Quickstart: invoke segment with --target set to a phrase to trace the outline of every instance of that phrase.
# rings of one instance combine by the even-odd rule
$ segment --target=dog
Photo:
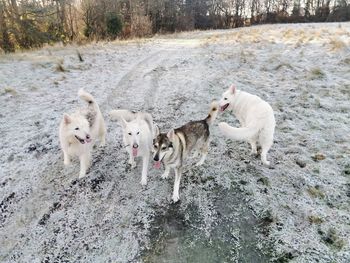
[[[201,157],[196,165],[198,166],[203,164],[208,153],[209,143],[209,137],[210,133],[209,129],[209,125],[213,123],[218,113],[218,103],[214,101],[211,105],[210,111],[208,115],[205,119],[197,121],[192,121],[184,125],[179,128],[170,130],[168,133],[160,133],[159,128],[156,126],[156,137],[153,142],[154,153],[153,158],[155,162],[154,167],[158,169],[161,167],[161,163],[163,163],[165,167],[165,171],[161,178],[166,179],[168,176],[172,167],[175,171],[175,179],[172,200],[176,203],[179,199],[179,189],[182,172],[183,163],[192,150],[201,152]]]
[[[148,168],[152,147],[152,140],[154,136],[155,132],[153,121],[151,114],[142,112],[136,113],[126,110],[113,110],[110,112],[110,116],[113,120],[117,120],[120,122],[123,129],[123,142],[129,154],[129,163],[133,169],[136,167],[135,157],[142,157],[143,161],[143,164],[141,180],[141,185],[147,185],[147,178]]]
[[[218,125],[222,133],[229,138],[236,140],[244,140],[250,143],[251,147],[251,153],[257,155],[257,142],[259,143],[262,149],[261,154],[261,160],[264,165],[268,166],[271,164],[267,159],[267,154],[273,143],[274,132],[276,123],[275,122],[274,113],[272,108],[268,103],[257,96],[238,90],[232,85],[227,91],[222,94],[222,97],[219,103],[220,107],[220,112],[228,111],[232,111],[239,121],[241,125],[241,128],[234,128],[224,122],[220,122]]]
[[[105,146],[105,140],[106,130],[104,120],[98,105],[93,96],[82,89],[78,90],[78,96],[83,100],[87,102],[88,106],[85,108],[78,109],[75,113],[69,115],[65,113],[60,123],[59,132],[60,145],[64,156],[64,165],[69,165],[71,161],[71,157],[77,156],[80,160],[80,169],[79,178],[85,177],[87,169],[90,167],[91,159],[91,152],[94,144],[99,137],[100,141],[100,146]]]

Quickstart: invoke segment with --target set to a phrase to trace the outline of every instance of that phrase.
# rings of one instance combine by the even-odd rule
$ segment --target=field
[[[289,262],[350,262],[350,23],[319,24],[268,25],[228,30],[187,32],[155,37],[151,39],[95,43],[84,46],[48,47],[39,50],[0,56],[0,162],[0,262]],[[148,185],[143,188],[139,182],[141,175],[141,161],[133,171],[128,166],[126,153],[122,144],[121,127],[109,119],[108,112],[112,109],[121,108],[150,112],[162,132],[192,120],[204,118],[207,114],[210,103],[233,83],[240,89],[258,95],[270,103],[274,109],[277,124],[274,144],[268,156],[273,165],[269,168],[261,165],[260,159],[250,155],[250,147],[247,143],[228,140],[221,136],[216,123],[223,120],[238,126],[237,120],[229,113],[221,114],[211,128],[212,137],[210,151],[206,163],[201,167],[193,167],[195,159],[188,160],[180,187],[180,202],[174,205],[171,201],[174,174],[166,180],[160,179],[161,171],[150,168]],[[82,87],[93,94],[98,102],[107,124],[107,146],[94,150],[92,167],[86,179],[78,180],[79,166],[77,161],[65,168],[58,140],[58,126],[64,112],[71,112],[83,103],[77,99],[77,90]],[[83,62],[78,59],[77,50],[81,55]]]

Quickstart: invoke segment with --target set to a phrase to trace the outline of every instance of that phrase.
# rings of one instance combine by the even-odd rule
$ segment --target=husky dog
[[[152,148],[152,140],[154,136],[154,130],[153,119],[151,115],[147,113],[141,113],[143,112],[136,113],[126,110],[111,110],[110,115],[113,120],[117,120],[121,123],[123,130],[123,141],[126,148],[129,154],[129,163],[133,169],[136,167],[136,163],[134,160],[135,157],[143,157],[143,164],[141,182],[142,186],[147,184],[147,178],[148,166],[151,152]]]
[[[257,141],[262,148],[261,157],[261,162],[269,167],[270,163],[267,159],[267,154],[273,143],[273,138],[275,126],[275,120],[272,107],[266,102],[257,96],[238,90],[233,85],[225,92],[224,92],[220,101],[220,111],[231,110],[240,122],[242,128],[234,128],[224,122],[219,123],[219,127],[225,136],[235,140],[243,140],[248,141],[251,145],[251,154],[257,154]]]
[[[208,115],[205,119],[197,121],[192,121],[179,128],[170,130],[168,133],[160,133],[158,127],[156,127],[156,138],[153,140],[154,154],[153,158],[155,162],[154,166],[159,169],[162,162],[165,167],[165,171],[162,177],[164,179],[168,177],[171,168],[175,169],[175,179],[172,199],[176,203],[179,199],[179,189],[183,163],[186,158],[192,150],[196,151],[199,150],[201,154],[201,158],[196,165],[198,166],[203,164],[208,153],[209,141],[209,126],[216,118],[218,111],[218,103],[214,101],[211,105],[210,111]]]
[[[98,105],[93,96],[82,89],[79,89],[78,95],[80,98],[88,103],[88,107],[77,110],[74,114],[69,115],[65,113],[60,124],[59,133],[60,143],[64,156],[64,164],[69,166],[72,156],[78,156],[80,160],[80,171],[79,178],[84,177],[88,168],[89,168],[91,160],[91,151],[96,139],[100,138],[100,146],[105,146],[105,138],[106,130],[104,120]]]

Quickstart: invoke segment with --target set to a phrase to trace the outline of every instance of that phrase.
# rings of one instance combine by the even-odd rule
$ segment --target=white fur
[[[147,177],[150,155],[152,148],[152,142],[154,134],[154,130],[153,119],[151,115],[147,113],[133,113],[127,110],[112,110],[110,113],[111,118],[120,122],[122,126],[123,130],[123,141],[126,148],[129,154],[129,163],[133,169],[136,167],[136,162],[134,161],[134,157],[142,157],[143,163],[141,182],[142,186],[147,184]],[[137,156],[133,156],[133,147],[137,146]]]
[[[229,102],[229,106],[224,110],[228,111],[232,111],[239,121],[241,125],[241,128],[235,128],[224,122],[219,123],[219,127],[224,135],[234,140],[243,140],[247,141],[251,144],[252,154],[257,154],[257,143],[258,141],[262,148],[261,156],[261,160],[265,165],[269,165],[271,163],[267,159],[267,154],[273,143],[273,138],[275,126],[275,120],[273,110],[271,106],[267,102],[256,96],[240,90],[236,90],[234,86],[231,86],[227,91],[223,93],[222,97],[219,103],[221,110]]]
[[[87,108],[77,110],[75,113],[69,115],[65,114],[60,124],[59,133],[60,144],[64,155],[64,164],[69,165],[72,157],[77,156],[80,160],[80,170],[79,179],[85,176],[91,162],[91,151],[96,140],[98,137],[100,140],[100,145],[105,146],[105,138],[106,130],[103,117],[96,102],[92,96],[92,95],[86,92],[82,89],[79,89],[78,96],[87,102],[92,101]],[[96,117],[91,128],[88,121],[85,116],[88,111],[96,112]],[[84,145],[75,137],[76,135],[84,141]],[[90,138],[86,139],[88,135]]]

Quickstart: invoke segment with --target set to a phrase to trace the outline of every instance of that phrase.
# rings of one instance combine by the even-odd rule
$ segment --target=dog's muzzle
[[[229,103],[226,104],[220,107],[220,111],[222,112],[227,109],[227,108],[229,105]]]
[[[132,147],[132,154],[135,158],[138,154],[138,149],[139,145],[136,143],[134,143]]]
[[[90,135],[86,135],[86,139],[83,139],[79,137],[76,135],[75,134],[75,138],[82,144],[89,143],[92,141]]]
[[[163,160],[160,160],[159,155],[159,153],[158,153],[154,156],[153,160],[155,161],[154,166],[154,168],[159,169],[161,168],[161,161]]]
[[[159,162],[159,154],[156,154],[153,159],[153,160],[157,162],[158,160]]]

